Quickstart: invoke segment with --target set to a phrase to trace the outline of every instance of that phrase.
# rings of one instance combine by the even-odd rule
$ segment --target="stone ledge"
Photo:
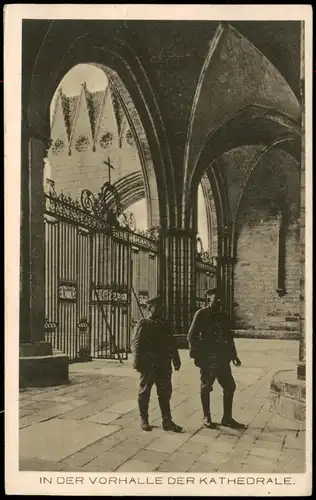
[[[19,357],[19,382],[20,388],[35,387],[42,387],[66,384],[69,382],[69,357],[63,354],[55,353],[54,354],[45,356],[35,356]]]
[[[233,334],[234,338],[257,339],[285,340],[299,340],[301,334],[297,331],[276,330],[244,329],[233,329]],[[188,349],[188,345],[187,336],[182,334],[176,334],[175,337],[178,348]]]
[[[300,335],[298,331],[278,330],[242,329],[233,329],[234,337],[237,338],[272,339],[299,340]]]
[[[305,424],[306,396],[306,388],[305,381],[297,379],[297,375],[296,370],[280,370],[275,373],[272,379],[270,386],[272,406],[280,415],[291,420],[295,420]]]

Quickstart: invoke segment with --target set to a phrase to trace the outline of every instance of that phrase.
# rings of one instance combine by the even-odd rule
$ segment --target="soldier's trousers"
[[[141,372],[140,379],[140,385],[138,397],[139,408],[141,419],[146,422],[148,422],[148,411],[151,392],[153,385],[156,385],[158,399],[163,421],[166,422],[171,420],[170,400],[172,393],[172,386],[171,379],[172,373],[169,371],[162,371],[158,372],[154,370],[150,370]]]
[[[236,386],[231,370],[230,363],[228,362],[214,363],[213,362],[202,364],[200,371],[200,378],[201,382],[200,391],[204,417],[210,418],[210,393],[213,389],[213,385],[216,379],[223,388],[223,418],[232,418],[232,410],[233,398]]]
[[[201,393],[206,392],[210,393],[213,389],[213,385],[216,379],[223,388],[224,392],[228,392],[232,393],[235,391],[236,387],[235,381],[232,374],[230,364],[229,362],[223,362],[218,364],[216,363],[206,363],[201,366],[200,371],[201,389]]]

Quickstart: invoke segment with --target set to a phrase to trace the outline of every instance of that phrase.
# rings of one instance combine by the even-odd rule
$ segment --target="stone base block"
[[[35,387],[42,387],[66,384],[69,382],[69,361],[68,356],[59,353],[46,356],[34,356],[20,357],[19,362],[19,380],[20,388]]]
[[[306,396],[306,390],[305,381],[297,379],[297,375],[296,370],[285,370],[276,372],[272,379],[270,387],[271,393],[272,406],[278,413],[284,417],[292,420],[296,420],[304,424],[305,422]]]
[[[24,357],[45,356],[49,356],[53,354],[52,345],[51,343],[47,342],[35,342],[31,343],[24,343],[20,344],[19,353],[20,357]]]

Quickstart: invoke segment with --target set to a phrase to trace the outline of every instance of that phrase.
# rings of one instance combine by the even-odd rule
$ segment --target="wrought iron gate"
[[[130,350],[131,327],[141,316],[141,304],[144,297],[157,292],[157,235],[150,233],[144,234],[136,233],[134,223],[122,213],[117,193],[109,183],[105,184],[98,196],[94,197],[90,191],[84,190],[81,199],[81,203],[61,194],[57,195],[52,181],[47,180],[45,220],[45,247],[46,251],[45,272],[45,321],[46,339],[52,343],[53,348],[65,352],[71,361],[84,360],[88,357],[126,359]],[[138,264],[141,271],[137,275],[133,254],[137,250],[141,259]],[[140,275],[142,281],[139,287],[139,280]]]
[[[198,309],[204,307],[206,304],[205,293],[207,289],[212,288],[216,286],[216,265],[214,261],[216,259],[210,257],[208,252],[203,249],[202,241],[199,236],[197,239],[197,250],[196,273],[196,308]]]

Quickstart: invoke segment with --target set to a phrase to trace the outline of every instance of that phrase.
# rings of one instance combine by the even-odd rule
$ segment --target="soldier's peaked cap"
[[[213,288],[211,288],[207,290],[206,289],[205,296],[213,295],[211,294],[216,294],[217,292],[217,288],[215,287]]]
[[[160,297],[158,296],[154,296],[156,297],[153,297],[147,300],[146,305],[147,303],[147,306],[155,305],[159,303],[160,301]]]

